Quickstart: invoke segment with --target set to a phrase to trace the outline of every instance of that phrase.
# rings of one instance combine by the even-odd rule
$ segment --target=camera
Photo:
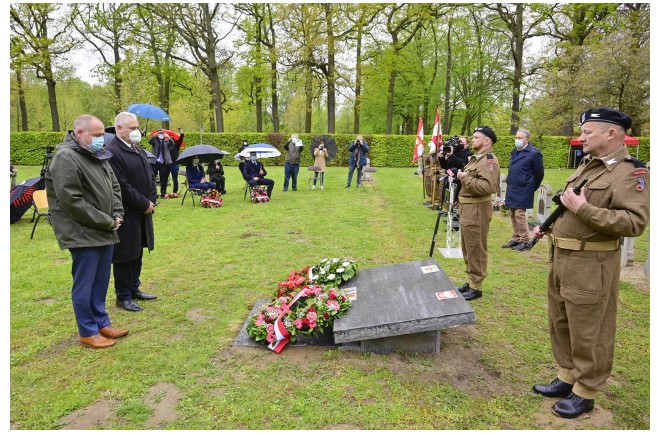
[[[460,151],[464,148],[458,136],[453,136],[446,141],[443,146],[443,153],[446,155],[455,153]]]

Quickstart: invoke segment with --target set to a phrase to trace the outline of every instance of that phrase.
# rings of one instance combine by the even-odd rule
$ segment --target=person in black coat
[[[175,162],[172,158],[170,149],[175,147],[175,141],[161,128],[154,136],[149,139],[149,142],[152,146],[152,152],[155,156],[156,161],[153,167],[156,176],[159,174],[161,198],[165,198],[171,165]]]
[[[266,178],[267,172],[263,164],[257,161],[256,152],[250,154],[250,159],[245,163],[243,171],[245,180],[253,187],[257,185],[267,185],[267,194],[270,199],[275,182],[273,180]]]
[[[519,129],[516,134],[515,147],[511,153],[506,181],[507,185],[505,204],[509,212],[513,229],[513,235],[511,240],[502,246],[505,248],[511,248],[519,251],[530,250],[532,246],[529,242],[529,232],[526,214],[526,209],[533,209],[534,192],[539,188],[544,176],[543,158],[541,152],[529,143],[530,135],[529,130]]]
[[[225,188],[225,178],[223,165],[222,165],[220,160],[215,160],[215,161],[208,163],[208,172],[207,172],[211,182],[215,183],[218,189],[222,195],[226,193]]]
[[[117,115],[115,119],[116,135],[106,147],[113,154],[109,162],[120,185],[124,215],[124,222],[118,231],[120,242],[114,249],[112,263],[117,307],[130,311],[139,311],[144,308],[134,302],[135,299],[142,300],[156,299],[156,296],[144,293],[139,289],[142,264],[143,247],[147,247],[150,252],[154,247],[153,213],[157,196],[155,179],[144,150],[137,145],[141,139],[138,120],[134,114],[123,112]]]
[[[169,167],[169,171],[172,178],[173,184],[173,193],[178,193],[178,178],[180,166],[177,162],[180,151],[184,138],[184,133],[181,127],[178,130],[180,134],[179,138],[173,141],[173,146],[171,146],[171,142],[169,142],[169,149],[172,163]]]

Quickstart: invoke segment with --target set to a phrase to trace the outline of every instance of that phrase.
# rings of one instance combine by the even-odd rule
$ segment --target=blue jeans
[[[354,170],[356,169],[356,165],[354,164],[355,165],[350,165],[349,169],[347,182],[346,187],[350,186],[352,179]],[[362,170],[363,170],[362,166],[358,166],[357,171],[357,186],[359,187],[361,186]]]
[[[110,320],[105,308],[105,304],[111,270],[111,263],[113,251],[113,245],[96,247],[82,248],[71,248],[73,285],[72,290],[72,302],[80,337],[89,337],[97,334],[99,329],[110,325]]]
[[[319,172],[315,171],[314,173],[313,186],[315,186],[317,182],[318,176],[319,174],[320,178],[320,186],[323,186],[324,182],[324,172]]]
[[[292,189],[297,191],[297,178],[299,171],[300,164],[294,164],[285,162],[285,167],[284,171],[285,171],[283,190],[286,191],[288,190],[289,180],[291,176],[292,179]]]

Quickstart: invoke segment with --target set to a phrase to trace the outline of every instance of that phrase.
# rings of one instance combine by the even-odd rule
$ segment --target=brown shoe
[[[126,335],[129,333],[129,330],[116,328],[110,325],[107,325],[109,326],[100,329],[99,332],[101,335],[107,338],[115,339]]]
[[[79,340],[82,344],[94,348],[105,348],[113,346],[116,342],[112,339],[106,338],[99,334],[88,337],[80,337]]]

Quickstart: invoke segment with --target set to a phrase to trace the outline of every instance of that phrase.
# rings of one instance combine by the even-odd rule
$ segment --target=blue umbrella
[[[258,158],[276,157],[281,155],[280,151],[273,146],[268,144],[256,143],[257,144],[252,144],[243,149],[238,155],[245,157],[249,157],[252,152],[255,152]]]
[[[128,111],[129,112],[141,117],[163,121],[169,121],[171,120],[168,114],[162,109],[156,106],[148,104],[133,104],[129,106]]]

